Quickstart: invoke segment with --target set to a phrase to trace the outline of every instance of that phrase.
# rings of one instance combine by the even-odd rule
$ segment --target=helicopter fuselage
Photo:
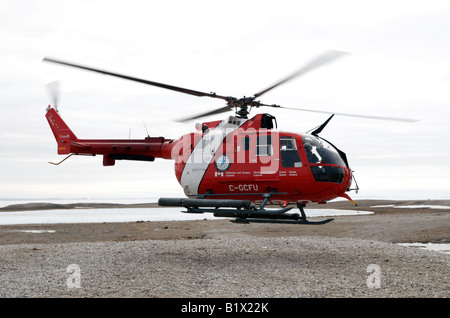
[[[349,198],[345,192],[349,191],[352,179],[352,173],[349,167],[344,153],[317,135],[296,133],[275,129],[275,118],[267,114],[259,114],[249,119],[231,116],[221,121],[207,122],[197,126],[197,130],[176,139],[167,139],[163,137],[148,137],[136,140],[122,139],[109,140],[101,139],[79,139],[66,124],[55,109],[49,107],[46,116],[58,145],[58,154],[81,155],[103,155],[103,166],[114,166],[116,160],[128,160],[153,161],[157,158],[174,160],[175,175],[187,197],[196,198],[249,200],[256,203],[263,201],[263,194],[271,194],[269,203],[275,204],[304,203],[313,202],[322,203],[340,197]]]
[[[203,123],[198,131],[184,136],[175,142],[172,151],[172,157],[175,161],[175,174],[187,197],[203,197],[211,199],[244,199],[258,203],[262,201],[262,194],[271,193],[270,203],[283,205],[296,202],[315,202],[322,203],[340,197],[348,198],[345,192],[350,189],[352,175],[345,154],[326,141],[317,136],[277,130],[271,122],[272,116],[265,114],[259,114],[250,119],[239,118],[231,116],[224,121]]]

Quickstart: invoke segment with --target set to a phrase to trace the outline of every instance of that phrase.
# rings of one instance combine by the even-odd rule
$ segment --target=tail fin
[[[71,142],[75,142],[79,140],[76,136],[67,125],[54,108],[49,107],[47,110],[46,117],[56,140],[58,145],[58,154],[71,154]]]

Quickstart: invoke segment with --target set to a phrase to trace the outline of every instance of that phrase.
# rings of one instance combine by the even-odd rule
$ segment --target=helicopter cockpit
[[[345,176],[345,168],[348,168],[345,155],[344,153],[325,140],[317,136],[305,134],[303,137],[303,143],[310,168],[314,177],[317,182],[323,182],[342,183]]]

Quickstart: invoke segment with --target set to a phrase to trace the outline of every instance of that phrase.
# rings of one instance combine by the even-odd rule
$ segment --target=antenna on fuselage
[[[147,137],[150,137],[147,127],[145,123],[145,121],[143,121],[144,126],[147,133]]]

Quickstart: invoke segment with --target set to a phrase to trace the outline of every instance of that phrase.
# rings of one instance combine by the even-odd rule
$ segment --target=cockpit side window
[[[302,163],[298,152],[295,138],[291,137],[282,137],[284,136],[280,137],[280,154],[282,165],[282,167],[286,168],[287,167],[302,167]]]

